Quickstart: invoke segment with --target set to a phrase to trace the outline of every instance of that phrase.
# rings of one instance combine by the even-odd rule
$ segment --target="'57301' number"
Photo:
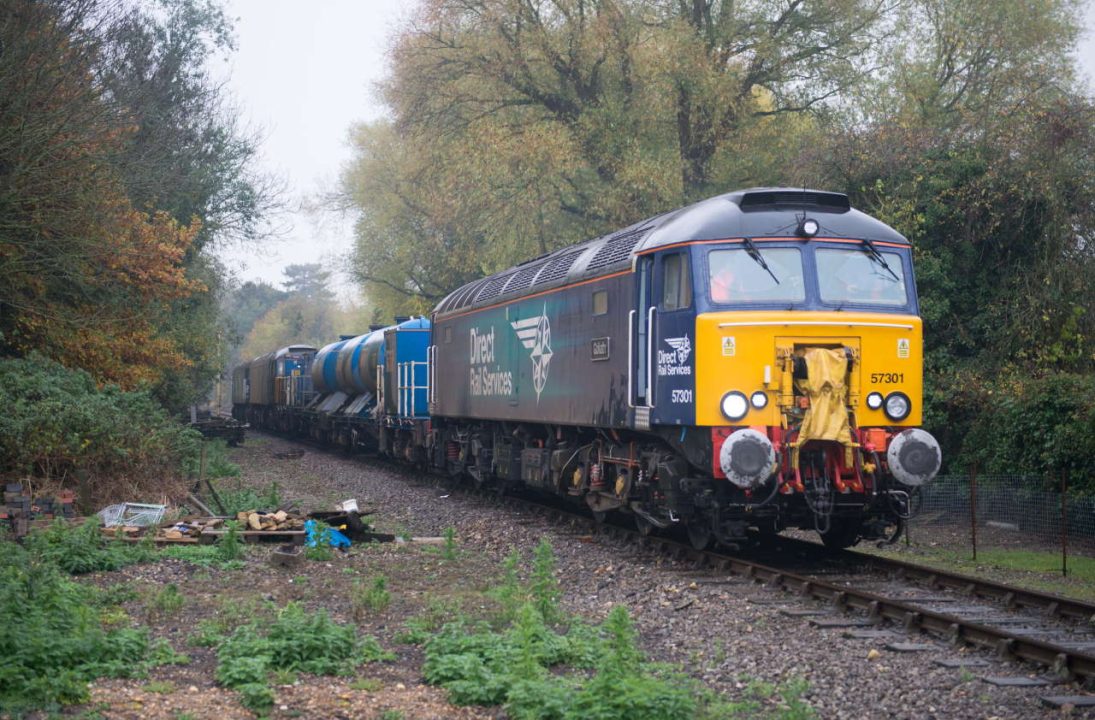
[[[904,382],[904,373],[872,373],[870,377],[872,384],[896,384]]]

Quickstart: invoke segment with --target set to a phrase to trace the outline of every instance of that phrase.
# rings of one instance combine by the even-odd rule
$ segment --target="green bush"
[[[0,359],[0,404],[5,410],[0,416],[0,475],[12,477],[29,476],[74,485],[76,473],[84,474],[91,502],[98,506],[117,501],[132,501],[184,491],[183,462],[198,457],[201,436],[173,420],[148,391],[125,392],[110,384],[99,389],[86,371],[68,369],[35,353],[25,359]]]
[[[10,542],[0,554],[0,627],[5,628],[0,635],[0,715],[15,714],[35,709],[51,709],[58,705],[84,701],[87,697],[87,682],[98,677],[130,677],[144,674],[150,666],[179,660],[166,644],[151,642],[146,629],[124,628],[105,630],[100,621],[105,605],[116,593],[107,594],[73,582],[57,564],[37,553]]]
[[[1043,476],[1057,481],[1067,470],[1071,487],[1080,492],[1095,493],[1095,376],[1057,374],[1041,379],[1016,381],[995,385],[990,396],[986,394],[981,410],[975,419],[964,444],[964,451],[969,461],[977,463],[980,472],[988,474],[1027,474]]]

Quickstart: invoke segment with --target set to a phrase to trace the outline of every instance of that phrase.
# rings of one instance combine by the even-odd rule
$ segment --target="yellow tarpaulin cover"
[[[854,444],[850,431],[848,411],[846,407],[847,393],[846,381],[848,360],[843,348],[808,348],[804,354],[808,378],[795,380],[796,387],[808,397],[810,403],[803,420],[798,438],[793,445],[797,448],[810,440],[835,440],[845,446],[848,456]],[[847,464],[851,464],[851,458],[847,457]]]

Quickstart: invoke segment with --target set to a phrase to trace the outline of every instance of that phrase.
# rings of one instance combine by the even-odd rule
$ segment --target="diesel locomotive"
[[[331,344],[300,363],[310,368],[311,393],[278,394],[280,358],[294,354],[291,347],[236,369],[241,391],[233,396],[237,417],[352,448],[377,451],[502,490],[519,485],[586,504],[598,519],[611,511],[630,515],[642,533],[680,528],[695,546],[740,543],[751,529],[762,535],[793,527],[817,530],[827,546],[847,547],[862,538],[895,540],[908,516],[916,490],[935,476],[942,462],[938,443],[922,428],[923,342],[909,241],[885,224],[852,208],[843,193],[762,187],[721,195],[533,260],[458,288],[437,305],[430,320],[418,318]],[[271,385],[247,392],[245,372]]]

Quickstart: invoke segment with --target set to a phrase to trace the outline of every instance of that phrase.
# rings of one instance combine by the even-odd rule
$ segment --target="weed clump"
[[[226,514],[235,515],[240,512],[247,512],[259,510],[273,510],[279,507],[284,500],[278,482],[272,482],[262,491],[240,485],[233,489],[218,488],[218,494]],[[238,475],[239,471],[237,467],[233,474]]]
[[[426,644],[426,660],[422,669],[427,682],[444,687],[455,704],[503,705],[514,718],[621,718],[638,717],[667,720],[692,716],[698,706],[691,688],[677,677],[644,665],[635,643],[635,636],[626,610],[618,606],[600,628],[575,623],[565,635],[547,626],[535,603],[527,602],[520,608],[516,622],[504,632],[492,632],[485,626],[451,623]]]
[[[447,562],[452,562],[458,559],[459,553],[455,536],[455,528],[449,526],[443,532],[443,542],[440,552],[442,559]]]
[[[557,577],[553,549],[549,541],[545,537],[534,551],[528,584],[521,582],[520,569],[523,559],[521,552],[515,549],[503,562],[501,581],[488,593],[499,603],[498,620],[503,624],[511,623],[517,619],[517,614],[524,603],[532,603],[547,624],[557,624],[565,618],[559,606],[562,595]]]
[[[47,709],[87,700],[87,682],[98,677],[131,677],[143,675],[152,666],[183,660],[165,642],[151,642],[147,629],[124,627],[105,629],[102,620],[110,615],[112,595],[73,582],[65,573],[71,568],[86,572],[94,565],[97,570],[101,561],[71,563],[65,570],[55,561],[58,544],[38,540],[31,551],[10,543],[0,555],[0,627],[4,628],[0,638],[0,715],[21,713],[33,709]]]
[[[566,620],[559,605],[561,591],[555,573],[555,559],[550,543],[545,539],[535,549],[528,583],[519,581],[520,553],[512,553],[503,564],[503,576],[494,593],[506,624],[499,630],[465,620],[449,623],[425,643],[424,676],[428,682],[445,688],[454,704],[504,705],[508,714],[519,719],[564,720],[593,717],[608,720],[640,717],[654,720],[690,717],[697,711],[697,699],[690,684],[671,674],[644,663],[627,609],[616,607],[601,626],[594,627],[573,619],[565,633],[555,629]]]
[[[360,621],[369,613],[377,613],[382,612],[388,608],[391,602],[391,595],[387,588],[387,580],[385,576],[381,575],[373,579],[372,583],[366,583],[356,580],[353,586],[352,599],[353,612],[355,620]]]
[[[394,659],[372,636],[359,636],[354,626],[335,623],[324,610],[309,614],[298,603],[289,603],[265,632],[256,624],[245,624],[217,642],[218,664],[215,677],[222,685],[239,691],[246,706],[256,711],[263,711],[273,703],[274,696],[268,685],[269,674],[280,671],[305,672],[320,675],[349,675],[363,663]]]
[[[239,534],[240,526],[238,522],[230,520],[225,523],[225,533],[218,538],[215,546],[218,559],[223,563],[227,563],[240,560],[244,555],[246,551]]]
[[[648,663],[639,647],[637,633],[626,607],[614,607],[602,624],[594,626],[563,614],[559,604],[561,597],[551,545],[545,540],[535,549],[527,581],[520,581],[521,554],[515,551],[504,561],[501,580],[491,593],[501,606],[495,625],[462,618],[444,625],[430,636],[429,616],[408,623],[407,639],[424,642],[425,658],[423,673],[427,682],[445,688],[454,705],[504,705],[507,715],[518,720],[632,720],[675,720],[687,718],[744,717],[811,718],[813,710],[801,699],[806,690],[805,683],[772,689],[782,703],[774,703],[775,696],[758,705],[750,695],[743,703],[729,703],[713,695],[695,681],[670,668]]]
[[[31,533],[24,542],[30,553],[40,560],[54,565],[72,575],[115,570],[128,565],[151,561],[157,556],[150,537],[140,543],[127,543],[115,538],[107,537],[102,533],[97,519],[90,519],[75,528],[60,520],[43,529]]]
[[[219,537],[214,545],[188,545],[170,546],[159,551],[163,556],[176,558],[204,567],[215,567],[222,570],[235,570],[244,567],[243,559],[247,551],[246,545],[240,540],[239,523],[233,520],[225,523],[225,533]]]
[[[154,614],[163,617],[174,615],[181,609],[185,601],[184,597],[179,591],[177,586],[173,583],[167,585],[153,595],[149,603],[149,610]]]

